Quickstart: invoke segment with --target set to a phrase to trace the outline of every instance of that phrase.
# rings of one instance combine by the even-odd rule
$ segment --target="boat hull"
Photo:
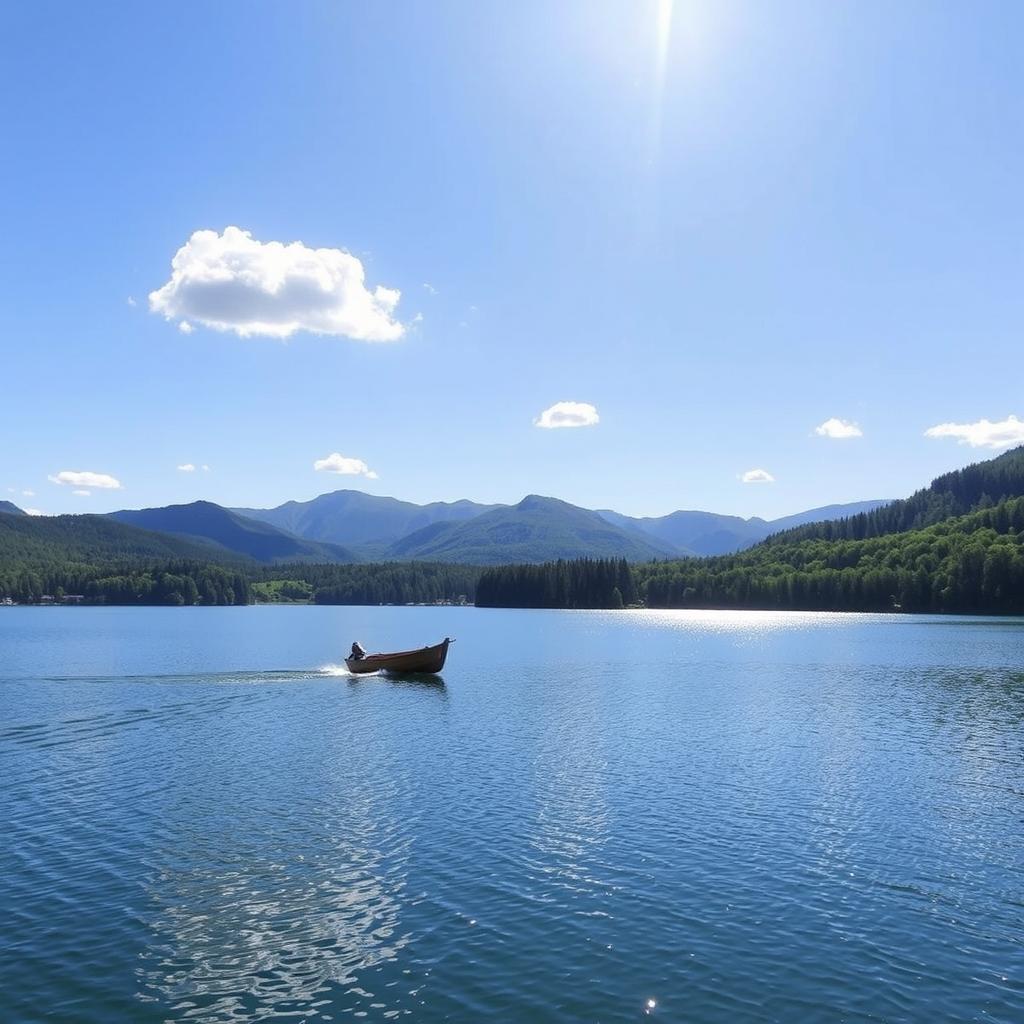
[[[418,650],[392,653],[370,654],[360,659],[346,659],[346,665],[349,671],[355,674],[364,674],[381,671],[400,673],[422,673],[437,674],[443,669],[451,640],[447,638],[441,643]]]

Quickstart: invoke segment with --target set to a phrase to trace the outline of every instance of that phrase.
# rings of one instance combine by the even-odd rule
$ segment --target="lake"
[[[794,613],[536,611],[272,606],[216,609],[0,609],[0,908],[0,1019],[7,1021],[413,1021],[1024,1021],[1024,620]],[[371,651],[429,644],[457,636],[441,683],[347,676],[341,658],[355,638]]]

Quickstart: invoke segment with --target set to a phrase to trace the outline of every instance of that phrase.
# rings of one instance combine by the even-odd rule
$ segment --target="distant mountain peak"
[[[528,494],[514,507],[522,511],[527,511],[532,509],[573,508],[579,507],[553,497],[536,494]]]

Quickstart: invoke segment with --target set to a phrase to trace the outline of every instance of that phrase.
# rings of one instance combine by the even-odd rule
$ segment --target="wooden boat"
[[[439,644],[411,651],[368,654],[361,658],[347,658],[345,663],[349,671],[355,674],[362,674],[380,671],[403,673],[439,673],[444,667],[449,645],[454,641],[448,637]]]

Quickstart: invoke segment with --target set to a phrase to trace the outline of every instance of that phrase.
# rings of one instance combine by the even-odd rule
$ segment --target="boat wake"
[[[344,663],[339,664],[327,664],[320,667],[317,671],[322,675],[333,677],[348,677],[353,675]]]

